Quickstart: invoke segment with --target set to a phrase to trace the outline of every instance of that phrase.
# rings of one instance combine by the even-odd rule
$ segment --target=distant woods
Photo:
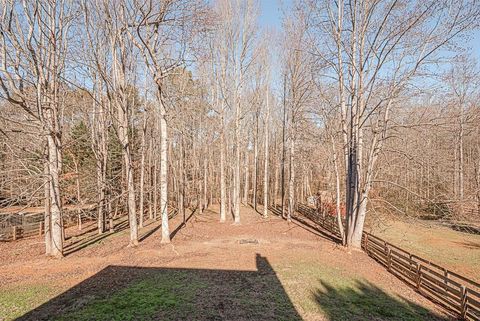
[[[96,220],[98,233],[112,231],[116,217],[128,214],[131,247],[138,245],[138,231],[149,220],[161,219],[161,241],[170,242],[169,215],[174,212],[185,217],[192,211],[200,214],[212,204],[218,204],[220,222],[241,223],[240,204],[252,206],[267,219],[269,206],[281,206],[281,216],[290,221],[298,205],[312,196],[323,203],[324,215],[336,215],[345,245],[358,248],[368,211],[373,210],[460,220],[480,216],[480,120],[478,64],[463,44],[478,26],[480,6],[475,2],[409,1],[294,1],[285,11],[281,31],[266,30],[259,22],[259,2],[251,0],[91,1],[21,1],[0,0],[0,207],[45,207],[45,254],[62,257],[67,217],[81,228],[84,220]],[[64,210],[64,205],[94,205],[94,212]]]

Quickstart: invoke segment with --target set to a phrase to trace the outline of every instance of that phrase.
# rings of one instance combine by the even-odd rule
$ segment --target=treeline
[[[315,194],[333,207],[338,218],[346,211],[347,226],[339,225],[345,245],[359,247],[369,198],[406,212],[404,205],[427,201],[438,207],[442,201],[476,201],[480,207],[477,78],[472,62],[460,59],[459,41],[477,27],[479,7],[475,2],[399,1],[356,2],[296,1],[285,10],[282,33],[270,32],[259,27],[259,3],[252,0],[211,2],[196,0],[147,1],[78,1],[56,0],[19,2],[0,0],[0,206],[45,206],[46,254],[63,256],[64,204],[95,205],[95,213],[89,215],[98,222],[98,234],[112,229],[115,215],[128,214],[131,246],[138,244],[138,228],[147,220],[162,220],[162,242],[170,242],[169,212],[176,211],[185,217],[188,210],[204,211],[211,203],[219,203],[221,221],[240,222],[240,203],[250,204],[267,218],[269,205],[282,205],[282,215],[289,221],[298,203]],[[437,157],[442,147],[449,157]],[[82,214],[78,211],[77,223],[82,224]]]

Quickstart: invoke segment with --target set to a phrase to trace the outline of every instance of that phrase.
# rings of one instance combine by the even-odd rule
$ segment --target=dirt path
[[[0,243],[0,294],[0,320],[11,320],[40,305],[36,315],[26,315],[23,319],[40,320],[62,309],[69,311],[72,300],[83,297],[86,303],[94,292],[108,292],[129,283],[139,275],[138,269],[128,273],[132,268],[156,271],[180,271],[185,283],[210,285],[198,291],[214,297],[227,288],[232,292],[225,293],[215,300],[192,298],[194,305],[206,311],[203,317],[197,316],[196,320],[258,320],[255,313],[262,312],[265,320],[278,320],[278,307],[275,300],[284,302],[285,319],[300,320],[342,320],[343,316],[351,320],[364,320],[365,314],[371,313],[371,320],[450,320],[446,314],[385,271],[382,267],[361,252],[348,253],[342,248],[321,236],[296,223],[288,223],[275,216],[265,220],[250,208],[243,208],[241,214],[242,222],[239,226],[230,223],[219,224],[217,208],[213,207],[203,214],[193,216],[182,229],[179,215],[170,221],[174,234],[172,243],[167,245],[160,244],[159,222],[151,223],[140,231],[143,240],[137,248],[128,248],[128,229],[101,239],[96,239],[60,260],[46,258],[42,255],[43,245],[41,238],[35,238],[9,243]],[[253,291],[256,285],[245,288],[245,283],[263,273],[271,278],[263,287]],[[178,307],[173,314],[158,316],[152,319],[182,319]],[[271,291],[273,296],[251,300],[252,292],[256,296]],[[275,302],[259,308],[256,304],[261,300]],[[81,244],[82,237],[70,238],[69,243]],[[211,302],[220,300],[219,306],[210,307]],[[279,285],[273,289],[269,288],[275,281]],[[248,293],[240,298],[234,293]],[[115,274],[106,277],[105,270]],[[59,295],[57,302],[51,299]],[[283,291],[285,296],[276,295]],[[203,275],[200,281],[197,275]]]

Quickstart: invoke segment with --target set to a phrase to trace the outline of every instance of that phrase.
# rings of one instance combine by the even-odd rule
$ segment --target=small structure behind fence
[[[430,261],[415,255],[367,232],[363,232],[362,239],[362,247],[367,254],[385,267],[388,271],[396,276],[411,287],[424,296],[450,310],[460,317],[465,320],[480,321],[480,284],[463,276],[438,265]],[[329,216],[324,217],[318,213],[315,209],[305,205],[299,204],[298,209],[299,213],[317,224],[340,240],[340,235],[335,217]]]

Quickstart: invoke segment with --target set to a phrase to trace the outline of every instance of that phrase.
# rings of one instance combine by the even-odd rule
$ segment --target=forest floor
[[[373,234],[402,248],[457,273],[461,274],[477,282],[480,282],[480,235],[457,231],[447,226],[443,226],[436,222],[416,219],[409,221],[396,219],[391,217],[388,219],[375,219],[375,224],[369,224],[368,230]]]
[[[180,215],[170,220],[173,237],[171,244],[160,244],[159,222],[151,222],[140,231],[141,242],[137,248],[128,247],[128,230],[124,221],[117,222],[117,233],[96,236],[94,223],[86,227],[82,233],[72,228],[67,231],[67,236],[78,234],[67,239],[67,257],[57,260],[43,256],[44,245],[40,237],[0,244],[0,320],[234,320],[330,320],[453,320],[447,313],[419,295],[362,252],[348,252],[330,240],[310,222],[287,222],[275,216],[265,219],[249,207],[242,207],[240,225],[218,222],[218,208],[212,207],[201,215],[193,215],[183,227]]]

